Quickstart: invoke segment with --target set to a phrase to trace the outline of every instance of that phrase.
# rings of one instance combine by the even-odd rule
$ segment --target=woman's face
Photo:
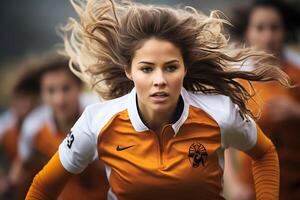
[[[153,38],[146,41],[143,44],[134,54],[130,71],[126,70],[127,77],[133,81],[136,88],[140,110],[151,110],[155,112],[169,112],[176,107],[180,94],[183,83],[183,80],[186,72],[182,56],[180,49],[175,46],[170,42]]]
[[[260,49],[276,55],[279,55],[283,46],[284,40],[284,28],[281,15],[277,10],[271,7],[256,7],[252,12],[249,19],[249,23],[248,27],[246,31],[246,39],[249,45],[257,47]]]
[[[46,104],[50,106],[54,113],[56,118],[66,120],[70,120],[76,115],[79,110],[79,98],[81,91],[81,87],[75,79],[71,76],[69,72],[62,70],[58,70],[56,71],[51,71],[44,74],[41,79],[41,92],[42,98]]]

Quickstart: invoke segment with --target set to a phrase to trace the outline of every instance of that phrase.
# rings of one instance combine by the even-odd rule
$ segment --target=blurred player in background
[[[285,88],[275,83],[262,83],[252,82],[256,93],[254,100],[249,102],[250,109],[258,115],[261,110],[261,115],[258,123],[267,135],[271,138],[275,145],[279,155],[281,172],[280,199],[300,199],[300,145],[299,141],[300,119],[300,87],[290,88],[292,89]],[[284,50],[286,43],[296,38],[295,31],[300,26],[299,17],[299,13],[281,1],[273,0],[258,0],[253,2],[251,6],[244,9],[235,9],[235,16],[232,21],[234,26],[233,33],[240,33],[247,45],[267,52],[275,56],[282,67],[282,70],[288,74],[296,86],[300,84],[300,66],[285,57]],[[241,152],[238,157],[240,171],[238,181],[240,184],[239,189],[232,191],[233,199],[255,199],[254,184],[251,169],[251,159]],[[248,62],[243,68],[245,70],[252,70],[256,67]],[[250,91],[254,92],[248,83],[242,82]],[[233,184],[229,184],[234,188]]]
[[[72,126],[81,114],[85,106],[92,102],[86,102],[86,98],[82,98],[83,83],[71,72],[68,66],[68,60],[66,57],[54,54],[48,54],[41,57],[42,62],[39,71],[40,94],[42,99],[45,104],[37,108],[25,119],[20,137],[19,154],[19,162],[15,164],[13,170],[22,195],[18,198],[23,198],[34,176],[51,157],[55,152],[62,140],[67,136]],[[106,194],[107,188],[106,179],[102,165],[98,162],[94,162],[86,172],[73,178],[62,192],[58,199],[106,199]]]
[[[23,61],[20,65],[20,67],[14,74],[15,79],[11,91],[11,100],[10,109],[5,112],[1,117],[0,132],[0,144],[2,152],[0,153],[4,154],[8,161],[7,168],[9,168],[17,157],[18,145],[18,139],[20,135],[21,126],[25,118],[34,108],[38,106],[40,102],[39,93],[39,86],[38,75],[36,67],[36,62],[37,60],[33,57],[29,57]],[[0,195],[4,198],[15,199],[15,193],[13,192],[14,186],[11,181],[9,176],[2,174],[0,182]]]

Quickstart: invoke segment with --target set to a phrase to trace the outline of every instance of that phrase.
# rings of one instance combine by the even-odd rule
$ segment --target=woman
[[[42,167],[55,153],[59,145],[67,135],[70,129],[79,117],[86,105],[81,98],[83,85],[81,80],[76,77],[70,70],[68,66],[68,60],[66,57],[54,54],[48,54],[40,58],[39,81],[42,98],[45,104],[37,108],[32,112],[28,116],[25,120],[21,132],[19,150],[19,162],[17,165],[21,166],[21,171],[16,175],[24,190],[23,196],[18,199],[24,198],[31,182],[34,176]],[[100,162],[94,162],[83,174],[75,176],[72,179],[66,186],[58,199],[81,199],[85,198],[90,199],[106,199],[107,188],[107,183],[104,172],[104,169]]]
[[[89,163],[98,158],[104,161],[110,186],[107,199],[222,199],[223,152],[227,147],[232,146],[245,151],[256,160],[253,166],[256,178],[257,195],[258,199],[277,198],[279,176],[277,155],[272,143],[267,139],[251,118],[251,113],[245,108],[245,102],[249,95],[234,79],[241,78],[252,80],[277,80],[288,86],[287,77],[278,69],[269,74],[273,67],[266,62],[270,57],[264,54],[263,60],[259,59],[257,64],[269,67],[251,72],[236,71],[230,67],[234,63],[259,54],[248,49],[239,50],[233,55],[222,32],[223,20],[217,17],[217,13],[213,12],[210,17],[198,14],[194,9],[181,9],[133,4],[118,4],[113,1],[88,1],[86,8],[72,2],[81,17],[80,24],[72,19],[65,31],[71,31],[71,40],[65,39],[66,49],[70,56],[73,64],[78,63],[80,67],[72,71],[93,84],[101,96],[111,100],[88,107],[71,130],[71,134],[66,138],[53,158],[36,177],[27,195],[27,199],[54,199],[72,175],[82,172]]]
[[[1,116],[0,133],[0,146],[2,151],[4,151],[0,153],[7,158],[8,163],[5,164],[1,163],[0,171],[2,172],[3,166],[7,166],[9,168],[12,166],[17,157],[18,143],[18,139],[20,135],[21,127],[26,116],[39,105],[40,101],[39,97],[38,76],[37,70],[35,66],[36,60],[35,58],[28,58],[21,62],[19,68],[15,73],[17,78],[13,81],[13,85],[11,89],[11,101],[10,108]],[[17,185],[14,184],[11,175],[4,175],[3,176],[1,172],[0,181],[0,198],[9,199],[13,199],[17,196],[15,190]]]
[[[258,105],[251,101],[249,105],[253,112],[258,113],[261,109],[261,116],[258,123],[273,141],[278,151],[281,168],[280,186],[281,186],[280,199],[300,199],[300,174],[298,170],[300,166],[299,159],[299,145],[298,138],[300,126],[300,92],[299,87],[291,88],[286,88],[274,83],[254,83],[253,85],[257,93],[255,98]],[[256,0],[247,9],[246,16],[242,18],[239,12],[236,13],[236,31],[243,34],[243,38],[248,45],[273,54],[277,57],[281,65],[281,69],[288,74],[295,85],[299,85],[300,81],[300,68],[285,57],[284,50],[286,43],[290,41],[295,29],[299,26],[299,22],[292,19],[299,18],[296,13],[287,5],[279,1],[271,0]],[[239,180],[243,184],[251,191],[246,199],[254,199],[255,193],[251,170],[251,159],[246,157],[242,152],[239,157],[241,162],[241,169]],[[236,199],[241,199],[241,194],[245,194],[247,189],[243,188],[237,195]],[[245,84],[246,88],[249,85]]]

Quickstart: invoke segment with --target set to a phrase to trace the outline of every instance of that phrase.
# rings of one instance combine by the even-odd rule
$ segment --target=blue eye
[[[168,72],[175,72],[173,71],[177,70],[177,66],[175,65],[171,65],[169,66],[168,66],[164,69]]]
[[[141,70],[142,71],[145,73],[149,73],[153,71],[154,70],[150,67],[142,67]]]

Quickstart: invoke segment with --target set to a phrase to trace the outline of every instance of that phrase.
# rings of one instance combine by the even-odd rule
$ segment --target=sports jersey
[[[5,134],[6,130],[11,128],[11,127],[15,126],[16,120],[16,118],[12,110],[8,110],[6,111],[0,115],[0,141],[1,141],[4,134]]]
[[[26,119],[23,124],[21,137],[19,141],[20,142],[19,149],[19,155],[23,162],[27,162],[33,156],[37,155],[36,153],[46,161],[43,162],[46,162],[54,155],[63,139],[66,137],[67,133],[61,133],[56,128],[52,111],[48,106],[43,105],[32,112]],[[106,195],[108,188],[104,171],[102,168],[100,163],[94,162],[84,173],[73,177],[63,190],[58,199],[69,200],[78,199],[93,199],[97,200],[106,199]],[[85,96],[84,101],[80,101],[82,110],[89,102]],[[35,170],[33,174],[38,173]]]
[[[89,164],[98,159],[104,161],[107,175],[110,185],[108,200],[163,199],[222,199],[222,179],[224,164],[224,150],[228,147],[233,147],[245,151],[253,151],[254,147],[258,146],[253,154],[256,159],[260,159],[262,152],[266,152],[265,144],[269,144],[266,138],[262,139],[260,130],[252,119],[241,114],[240,110],[227,96],[219,95],[211,95],[189,92],[182,88],[181,94],[183,108],[176,122],[164,126],[160,134],[156,134],[145,125],[140,117],[136,102],[137,94],[134,88],[130,94],[113,100],[92,105],[87,107],[72,129],[70,135],[59,145],[59,159],[64,168],[70,173],[77,174],[83,171]],[[271,164],[272,168],[267,173],[271,172],[268,178],[276,178],[276,167]],[[260,172],[267,172],[258,168],[259,174],[257,180],[263,183]],[[262,187],[277,187],[276,183],[269,182],[269,186],[259,186]],[[28,199],[35,199],[30,197],[36,192],[33,191],[29,193]],[[263,162],[257,162],[260,166]]]
[[[280,189],[281,199],[300,199],[300,171],[299,173],[300,162],[299,151],[300,153],[299,140],[299,134],[300,126],[299,121],[295,121],[291,120],[280,123],[275,123],[270,120],[270,109],[277,109],[268,107],[269,102],[276,100],[276,98],[285,98],[287,101],[300,103],[300,91],[299,87],[291,88],[286,88],[276,83],[253,83],[253,86],[256,92],[255,100],[257,104],[252,101],[249,104],[250,109],[256,114],[261,108],[261,116],[257,123],[272,140],[277,148],[280,162],[281,174],[281,191]],[[251,165],[251,160],[244,154],[240,152],[241,166],[241,171],[240,176],[242,181],[254,188],[252,174],[250,169]],[[300,68],[292,63],[290,62],[285,62],[283,70],[288,74],[291,79],[293,84],[298,85],[300,84]],[[246,89],[249,85],[243,83]]]
[[[11,163],[16,156],[17,154],[17,143],[19,135],[19,131],[16,126],[16,118],[12,111],[10,109],[0,116],[0,146],[2,146],[4,152],[8,157],[8,158]]]
[[[1,144],[5,153],[6,154],[7,154],[9,160],[12,164],[12,161],[16,158],[17,154],[17,146],[19,134],[19,132],[16,127],[12,127],[8,129],[4,132],[2,139]]]

